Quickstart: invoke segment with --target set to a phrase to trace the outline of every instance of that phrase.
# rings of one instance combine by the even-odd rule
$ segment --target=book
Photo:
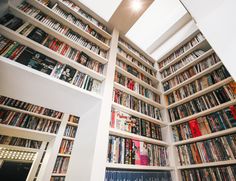
[[[191,130],[192,135],[193,137],[197,137],[202,135],[200,130],[199,127],[198,123],[196,119],[189,121],[189,126]]]

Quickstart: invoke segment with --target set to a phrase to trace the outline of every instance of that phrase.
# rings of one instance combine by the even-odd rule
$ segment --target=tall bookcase
[[[232,111],[228,108],[235,105],[235,95],[233,88],[225,86],[228,85],[234,81],[222,63],[199,30],[193,32],[164,56],[157,61],[160,79],[164,89],[163,93],[166,103],[166,111],[168,118],[170,121],[168,125],[172,141],[172,151],[176,158],[175,161],[175,175],[176,180],[184,180],[184,177],[188,177],[199,169],[206,168],[213,168],[213,169],[224,166],[230,166],[235,164],[235,158],[231,155],[226,158],[215,158],[220,155],[215,150],[221,151],[229,149],[230,142],[224,142],[224,147],[218,148],[214,145],[212,140],[231,135],[235,133],[234,117],[226,116],[226,111],[230,112]],[[209,104],[207,96],[209,96],[212,101],[213,97],[210,97],[212,91],[215,96],[220,92],[213,92],[223,88],[232,90],[229,98],[216,104]],[[202,96],[206,96],[202,99],[206,102],[201,102],[201,105],[208,105],[201,110],[195,110],[193,103],[196,99],[201,99]],[[178,109],[175,113],[173,109],[174,109],[190,102],[188,106],[194,109],[192,113],[188,113],[189,110]],[[197,157],[196,152],[200,154],[201,163],[197,163]],[[186,73],[192,67],[199,68],[198,70]],[[188,148],[192,149],[197,144],[196,148],[198,151],[189,150]],[[199,145],[204,142],[205,146],[201,147]],[[185,72],[185,77],[180,78]],[[208,155],[214,155],[214,159]],[[212,142],[210,147],[208,142]],[[186,170],[187,175],[183,175]],[[217,128],[216,124],[220,124]],[[175,114],[179,115],[179,117],[174,115]],[[193,172],[188,172],[189,169]],[[180,79],[175,78],[179,76]],[[220,117],[213,117],[217,115]],[[194,177],[198,175],[191,175]],[[201,52],[198,50],[204,50]],[[189,147],[185,145],[191,145]]]
[[[106,170],[149,171],[155,172],[162,171],[170,172],[173,180],[181,180],[181,170],[196,168],[235,164],[235,159],[228,161],[221,161],[199,164],[179,165],[177,146],[198,142],[235,133],[235,127],[200,136],[183,140],[175,141],[173,135],[175,135],[174,128],[178,125],[188,122],[193,119],[205,116],[236,104],[235,99],[231,100],[195,114],[183,117],[175,121],[171,121],[170,110],[222,87],[234,80],[230,76],[226,76],[209,86],[185,96],[174,102],[172,98],[166,98],[184,86],[192,82],[210,74],[222,67],[223,63],[217,60],[214,64],[185,80],[180,82],[172,87],[166,83],[214,54],[214,51],[202,35],[193,41],[192,39],[199,35],[199,30],[195,31],[164,56],[157,61],[119,32],[116,28],[112,28],[108,23],[77,0],[28,0],[24,1],[6,0],[1,3],[1,17],[9,13],[22,20],[23,24],[20,30],[14,30],[14,28],[7,27],[7,23],[0,25],[0,34],[7,39],[33,50],[38,54],[47,56],[55,65],[67,67],[75,72],[74,76],[64,78],[59,75],[55,76],[55,66],[51,73],[44,73],[37,68],[32,68],[16,61],[17,57],[13,56],[7,57],[1,54],[0,59],[0,95],[32,104],[58,111],[63,113],[63,117],[58,119],[0,104],[0,108],[60,122],[60,126],[55,134],[0,124],[1,135],[39,141],[42,142],[39,149],[0,144],[7,149],[19,150],[37,153],[27,180],[50,180],[56,179],[70,181],[76,180],[97,181],[104,180]],[[141,142],[154,147],[167,153],[167,155],[156,157],[169,163],[162,165],[154,164],[107,163],[109,140],[110,136]],[[143,134],[123,128],[112,127],[112,115],[111,110],[115,110],[129,116],[141,119],[147,125],[155,125],[155,130],[159,130],[161,140],[151,134]],[[35,37],[29,35],[36,27],[46,34],[48,39],[40,43]],[[135,103],[130,104],[115,100],[116,94],[114,90],[123,94]],[[63,158],[69,162],[62,172],[57,167]],[[68,127],[73,127],[77,132],[70,137],[64,134]],[[71,144],[71,150],[63,152],[63,144]],[[71,121],[70,114],[79,119],[79,123]],[[28,27],[27,31],[23,32],[24,27]],[[136,104],[143,104],[139,108]],[[146,105],[147,109],[140,109]],[[51,42],[50,47],[47,41]],[[192,45],[188,44],[191,40]],[[164,64],[159,66],[165,60]]]

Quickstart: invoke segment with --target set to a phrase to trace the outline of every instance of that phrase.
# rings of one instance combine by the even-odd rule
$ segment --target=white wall
[[[197,28],[197,27],[193,21],[192,20],[184,26],[172,36],[164,43],[154,51],[151,55],[157,60],[167,53],[186,38],[188,36],[194,32]]]
[[[236,70],[235,72],[236,66],[235,54],[236,42],[236,11],[235,12],[236,5],[236,1],[234,0],[182,0],[185,5],[197,23],[197,25],[208,41],[217,54],[220,58],[235,80],[236,80]]]

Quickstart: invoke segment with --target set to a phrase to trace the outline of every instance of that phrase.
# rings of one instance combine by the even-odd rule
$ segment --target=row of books
[[[118,89],[114,89],[113,92],[113,100],[114,102],[129,108],[133,110],[137,111],[144,114],[156,119],[160,119],[161,121],[161,114],[159,109],[141,100],[137,99],[137,98],[119,90]]]
[[[190,49],[205,39],[203,35],[200,33],[199,33],[188,42],[172,53],[166,58],[157,64],[159,64],[159,69],[163,68],[164,67],[178,57],[189,50]]]
[[[70,157],[69,159],[69,157],[64,157],[58,156],[55,163],[53,171],[53,173],[66,173],[67,171],[68,166],[69,162]]]
[[[63,115],[63,113],[61,112],[50,109],[35,105],[18,100],[3,96],[0,96],[0,104],[3,105],[19,109],[31,112],[38,114],[40,114],[48,116],[59,119],[61,119]]]
[[[51,181],[65,181],[65,177],[59,176],[52,176],[50,180]]]
[[[116,64],[116,65],[120,67],[124,70],[128,72],[136,77],[140,79],[146,83],[152,86],[155,86],[152,83],[151,79],[149,78],[145,75],[139,72],[138,71],[137,69],[127,64],[121,60],[119,59],[117,59]]]
[[[47,74],[53,77],[72,84],[80,88],[90,91],[98,93],[100,92],[100,82],[94,79],[88,75],[80,72],[78,71],[74,68],[68,65],[59,63],[52,59],[30,48],[24,46],[18,43],[5,38],[6,37],[0,36],[0,55],[9,59],[14,60],[19,63],[39,71]]]
[[[40,149],[42,142],[40,141],[33,140],[16,137],[15,137],[0,135],[0,144],[9,145],[23,147],[31,148]]]
[[[68,27],[63,25],[53,18],[43,13],[39,10],[26,2],[23,2],[22,4],[17,7],[19,9],[26,14],[37,20],[49,28],[65,36],[74,42],[75,42],[83,46],[97,54],[105,58],[106,58],[107,52],[95,44],[91,42],[77,33],[72,30]]]
[[[104,25],[96,19],[83,10],[77,5],[69,0],[59,0],[67,6],[71,8],[73,10],[78,13],[82,16],[84,17],[90,21],[101,29],[109,33],[106,26]]]
[[[231,86],[236,84],[234,83],[232,84],[228,84],[221,87],[209,93],[203,95],[188,102],[170,109],[169,110],[169,114],[171,121],[171,122],[176,121],[185,117],[193,115],[200,112],[214,107],[220,105],[229,101],[233,101],[236,97],[236,92],[234,87]]]
[[[158,94],[154,93],[150,90],[147,88],[146,88],[133,80],[116,71],[115,74],[114,81],[130,89],[131,90],[132,90],[137,93],[142,95],[156,102],[160,103],[160,96]]]
[[[178,89],[167,95],[167,100],[169,105],[181,100],[194,94],[209,87],[210,86],[215,84],[231,76],[224,66],[223,66],[218,69],[213,71],[206,75],[188,84],[183,86]]]
[[[234,181],[236,177],[236,165],[232,165],[228,166],[224,166],[207,168],[201,168],[195,169],[181,170],[181,173],[183,181],[201,181],[205,180],[218,181]]]
[[[147,172],[141,171],[130,171],[112,170],[106,170],[105,179],[104,181],[171,181],[171,176],[170,172],[166,171],[154,171],[156,172],[150,171],[145,171]]]
[[[8,28],[13,30],[20,34],[25,36],[34,41],[54,51],[59,54],[64,56],[80,64],[89,68],[90,69],[102,74],[103,72],[104,65],[97,61],[92,59],[86,54],[85,53],[73,48],[67,44],[48,34],[41,29],[27,22],[24,23],[22,20],[10,14],[7,14],[1,18],[0,19],[0,24],[7,27]]]
[[[30,129],[39,131],[48,132],[56,134],[60,126],[60,122],[56,121],[49,120],[29,115],[26,114],[13,111],[7,110],[0,108],[0,124],[10,125],[13,126]]]
[[[179,161],[180,165],[184,165],[197,164],[213,162],[222,161],[232,160],[235,159],[236,155],[236,136],[234,133],[233,135],[229,135],[221,137],[211,139],[189,144],[177,146],[177,150],[179,157]]]
[[[144,55],[140,53],[141,52],[137,50],[121,38],[119,38],[119,42],[123,44],[125,46],[135,54],[138,56],[144,61],[150,65],[154,67],[154,63],[147,59]]]
[[[73,143],[75,143],[71,140],[69,140],[63,139],[60,146],[59,151],[59,153],[64,154],[71,154],[72,149],[73,147]]]
[[[205,53],[205,51],[203,50],[196,50],[190,54],[186,56],[176,63],[172,65],[160,72],[163,79],[164,78],[165,78],[176,72],[176,71],[180,69],[191,62],[195,61],[196,59]]]
[[[60,16],[69,21],[75,25],[79,28],[85,31],[93,36],[99,40],[107,44],[108,44],[107,40],[100,34],[93,29],[87,24],[85,23],[81,20],[77,18],[72,14],[69,12],[67,12],[60,8],[61,7],[57,4],[59,3],[55,3],[53,7],[51,7],[52,11],[53,11]]]
[[[76,133],[77,131],[77,127],[75,126],[67,125],[65,129],[64,136],[69,137],[75,138]]]
[[[220,62],[220,60],[216,54],[213,54],[208,57],[195,65],[191,67],[187,70],[184,71],[167,81],[163,82],[163,87],[165,92],[166,91],[189,79],[194,76],[200,73],[210,67],[214,65],[219,62]]]
[[[110,135],[109,138],[108,153],[107,162],[111,163],[128,164],[138,165],[155,166],[168,166],[169,164],[168,158],[167,151],[166,147],[164,147],[147,143],[141,141],[124,138]]]
[[[71,115],[70,114],[68,122],[73,123],[74,123],[78,124],[80,119],[80,117]]]
[[[189,122],[178,125],[172,127],[173,131],[173,134],[175,141],[179,141],[188,139],[204,135],[213,133],[231,128],[236,127],[236,106],[231,106],[229,107],[224,109],[210,114],[205,116],[200,117],[196,119],[190,120]]]
[[[159,140],[162,140],[161,128],[160,125],[145,120],[128,114],[124,112],[118,110],[112,109],[110,127],[113,128],[123,131],[131,133],[138,135],[147,137]]]
[[[118,46],[118,53],[122,56],[124,57],[131,62],[142,69],[146,72],[153,76],[155,76],[155,73],[152,71],[154,70],[152,70],[141,63],[132,56],[126,52],[121,48]]]

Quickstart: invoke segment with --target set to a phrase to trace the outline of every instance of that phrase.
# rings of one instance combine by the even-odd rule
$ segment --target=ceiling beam
[[[122,35],[123,34],[126,34],[129,30],[135,23],[140,17],[148,8],[154,1],[155,0],[123,0],[118,7],[110,19],[108,23],[114,28],[114,27],[120,31]],[[139,1],[141,3],[141,7],[140,10],[137,11],[133,10],[132,5],[135,1]]]

